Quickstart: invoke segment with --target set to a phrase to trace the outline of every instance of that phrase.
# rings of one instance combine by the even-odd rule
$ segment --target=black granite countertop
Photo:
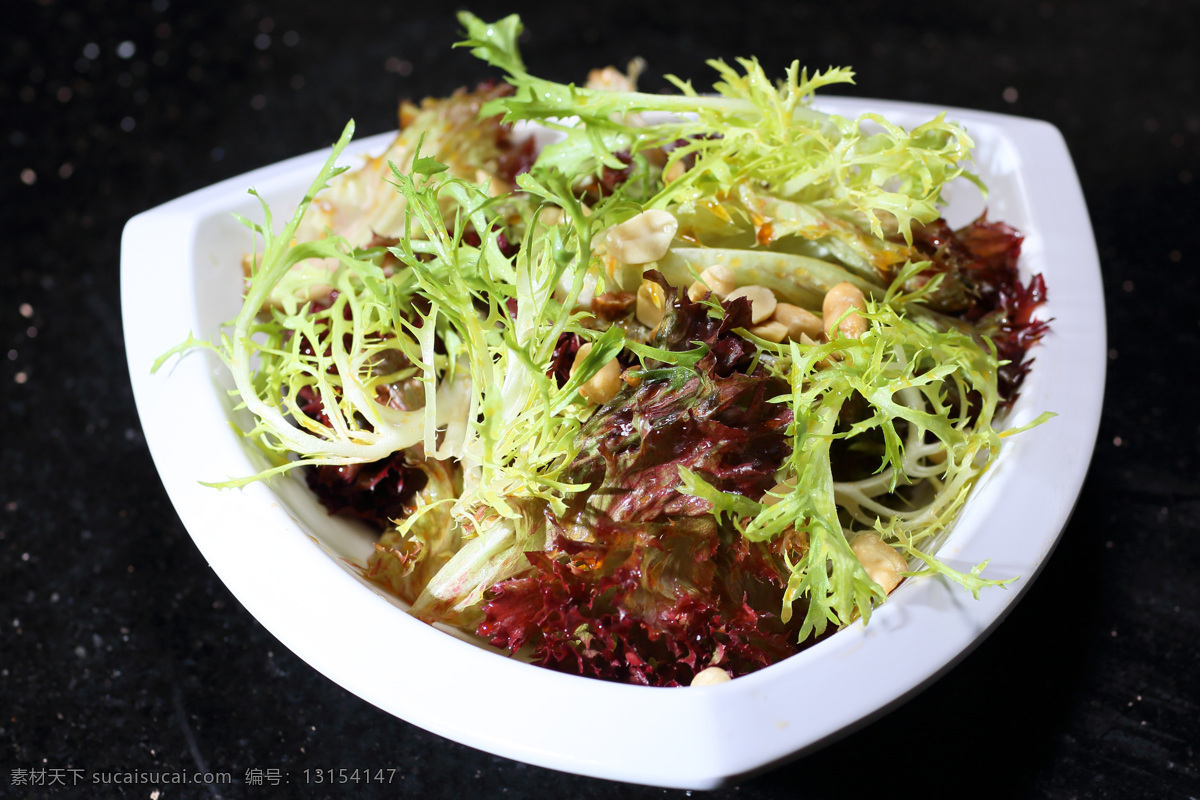
[[[351,695],[295,657],[252,618],[208,567],[174,513],[145,447],[129,387],[118,298],[120,230],[132,215],[226,177],[328,145],[350,116],[364,135],[394,129],[397,101],[450,92],[490,73],[460,49],[452,6],[376,2],[121,0],[8,0],[0,27],[0,282],[0,391],[4,412],[0,501],[0,797],[679,797],[685,793],[570,776],[477,752],[398,720]],[[856,95],[988,110],[1049,120],[1063,132],[1075,160],[1094,224],[1108,302],[1109,374],[1098,446],[1076,513],[1041,577],[996,632],[938,683],[887,716],[809,757],[712,795],[719,798],[1005,797],[1010,798],[1190,798],[1200,796],[1200,428],[1195,389],[1199,358],[1200,158],[1200,3],[1025,0],[1007,3],[843,1],[816,3],[632,3],[472,6],[483,17],[521,10],[527,21],[526,61],[549,77],[580,81],[590,67],[645,56],[648,89],[665,88],[664,72],[708,80],[704,58],[756,54],[774,75],[794,58],[809,66],[852,65],[858,72]],[[104,772],[227,771],[234,782],[219,787],[83,784]],[[304,785],[303,772],[343,768],[395,769],[392,784]],[[249,785],[270,769],[292,777],[285,787]]]

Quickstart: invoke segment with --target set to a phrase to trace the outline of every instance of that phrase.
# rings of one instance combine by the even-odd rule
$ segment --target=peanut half
[[[652,281],[643,281],[637,292],[635,316],[639,322],[651,329],[657,327],[665,315],[665,293],[661,285]]]
[[[733,679],[729,672],[719,667],[711,666],[697,673],[691,682],[689,686],[710,686],[728,682]]]
[[[667,252],[678,228],[678,222],[674,216],[666,211],[658,209],[649,209],[609,229],[605,237],[608,254],[625,264],[646,264],[661,259]]]
[[[787,338],[791,340],[800,341],[803,334],[814,340],[822,335],[824,327],[821,317],[804,308],[789,303],[779,302],[776,307],[774,314],[774,320],[783,324],[787,329]]]
[[[748,332],[762,339],[778,344],[788,337],[788,330],[786,325],[774,319],[747,328]]]
[[[900,573],[908,569],[907,563],[899,553],[874,533],[860,533],[851,544],[851,548],[872,580],[881,586],[888,595],[898,586],[902,579]]]
[[[688,287],[688,297],[696,303],[702,299],[710,292],[719,299],[723,299],[736,289],[736,281],[735,276],[731,269],[721,264],[714,264],[700,273],[699,278]]]
[[[579,389],[580,394],[591,404],[604,404],[613,398],[620,389],[622,385],[620,364],[615,357],[608,362]],[[592,343],[586,343],[578,349],[569,372],[572,378],[582,363],[590,353],[592,348]]]
[[[771,318],[775,311],[777,304],[777,300],[770,289],[761,285],[752,284],[740,287],[729,293],[725,299],[731,301],[744,296],[751,302],[751,320],[753,324],[757,325]]]

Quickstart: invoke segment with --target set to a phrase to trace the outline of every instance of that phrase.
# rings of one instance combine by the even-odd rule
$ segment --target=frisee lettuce
[[[710,96],[673,77],[674,95],[562,85],[530,74],[516,45],[523,27],[515,15],[489,24],[464,11],[459,15],[471,53],[503,71],[512,91],[482,90],[429,105],[387,152],[394,209],[334,165],[354,132],[349,124],[295,213],[277,234],[265,202],[262,224],[243,220],[263,243],[249,275],[243,308],[226,335],[204,345],[224,361],[254,425],[245,432],[273,462],[257,475],[216,484],[229,488],[294,469],[371,462],[403,450],[431,481],[382,541],[369,572],[411,600],[413,613],[430,621],[503,632],[498,643],[550,647],[542,663],[561,663],[565,646],[589,648],[596,635],[575,611],[537,617],[573,619],[571,632],[539,631],[511,615],[531,603],[489,603],[538,569],[541,580],[614,587],[609,557],[579,554],[606,548],[605,525],[668,525],[665,508],[679,509],[680,527],[663,539],[695,536],[698,550],[754,565],[736,585],[777,584],[777,607],[743,615],[736,648],[717,637],[708,656],[681,645],[661,651],[719,662],[728,647],[760,666],[752,632],[773,614],[802,642],[870,613],[887,596],[850,547],[855,532],[873,531],[914,563],[977,591],[1006,582],[952,569],[932,554],[1000,448],[996,352],[968,323],[923,306],[946,278],[914,245],[914,231],[938,221],[943,188],[956,178],[980,183],[967,168],[972,142],[964,130],[941,115],[908,131],[873,113],[849,119],[813,109],[814,91],[854,80],[848,68],[809,73],[794,63],[776,85],[754,59],[709,62],[719,77]],[[816,310],[831,287],[850,282],[867,297],[863,336],[777,343],[762,338],[749,323],[749,306],[678,295],[708,266],[728,267],[739,285],[765,285],[781,300]],[[713,415],[685,430],[715,439],[684,443],[731,454],[751,439],[712,398],[723,392],[752,407],[737,424],[786,423],[787,457],[758,455],[736,464],[647,451],[654,427],[636,404],[663,397],[673,413]],[[488,136],[505,137],[509,123],[534,123],[559,134],[505,191],[495,191],[499,138],[456,150],[466,107],[486,122]],[[666,209],[679,221],[678,234],[662,259],[631,271],[606,252],[605,231],[647,209]],[[674,564],[672,576],[612,595],[703,606],[715,620],[734,612],[720,585]],[[666,318],[659,329],[597,317],[592,298],[636,288],[645,274],[668,288]],[[615,357],[627,368],[625,386],[597,412],[579,390]],[[644,468],[665,495],[627,503],[611,518],[612,491],[650,492],[627,480]],[[369,217],[398,227],[394,241],[364,240],[362,196],[372,197]],[[557,378],[552,364],[568,342],[592,344],[569,377]],[[666,634],[649,613],[629,608],[605,613],[634,615],[646,648]],[[625,426],[627,417],[645,428],[609,453],[605,426]],[[659,559],[638,536],[628,575]],[[637,675],[680,677],[642,653]],[[353,241],[337,229],[339,218],[355,231]]]
[[[911,224],[936,220],[942,187],[959,176],[981,185],[977,177],[962,166],[974,144],[961,126],[946,121],[944,113],[908,132],[877,114],[866,113],[853,120],[812,110],[811,95],[820,88],[853,82],[853,71],[836,67],[810,75],[794,61],[780,84],[772,83],[756,59],[737,59],[742,73],[720,59],[708,61],[721,78],[712,86],[718,97],[701,95],[687,82],[668,76],[681,94],[665,95],[588,88],[556,83],[528,74],[516,45],[523,26],[515,15],[490,25],[465,11],[458,16],[469,36],[460,46],[470,46],[474,55],[505,71],[517,93],[488,102],[482,114],[501,114],[506,121],[536,121],[561,131],[566,138],[545,153],[546,162],[574,175],[605,165],[620,168],[613,152],[623,149],[632,153],[685,141],[671,151],[667,167],[688,158],[696,161],[681,180],[669,183],[645,206],[660,207],[736,189],[744,184],[764,187],[775,198],[815,204],[855,218],[879,238],[884,234],[884,217],[911,243]],[[620,121],[625,115],[656,113],[682,115],[670,121],[633,128]]]

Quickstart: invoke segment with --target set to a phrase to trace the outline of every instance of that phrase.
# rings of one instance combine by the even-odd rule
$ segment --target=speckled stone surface
[[[290,654],[239,605],[205,564],[172,510],[144,445],[129,389],[118,302],[118,246],[122,226],[131,215],[218,180],[329,144],[352,115],[363,135],[391,130],[400,98],[442,94],[489,74],[462,49],[450,6],[364,2],[8,1],[0,27],[0,404],[0,797],[680,797],[685,793],[575,777],[490,756],[428,734],[353,697]],[[893,713],[807,758],[713,794],[716,798],[845,798],[901,796],[1048,798],[1186,798],[1200,796],[1200,580],[1200,434],[1194,388],[1200,349],[1200,184],[1200,57],[1194,43],[1200,6],[1191,2],[847,2],[555,5],[551,14],[527,3],[474,9],[484,17],[519,10],[527,19],[526,61],[537,71],[562,79],[581,80],[589,67],[647,57],[647,88],[664,88],[663,72],[707,81],[706,57],[755,54],[776,74],[793,58],[811,66],[852,65],[860,76],[854,94],[990,110],[1046,119],[1061,128],[1073,153],[1093,219],[1108,300],[1109,380],[1098,448],[1073,521],[1041,577],[1003,625],[946,677]],[[89,784],[104,772],[228,772],[233,782],[219,787]],[[312,784],[317,769],[395,770],[390,783]],[[655,736],[689,736],[665,720],[657,732],[634,731],[652,759]],[[287,785],[253,785],[285,774]]]

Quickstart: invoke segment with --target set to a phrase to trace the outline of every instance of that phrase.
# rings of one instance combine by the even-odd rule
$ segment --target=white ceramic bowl
[[[989,558],[988,577],[1021,577],[1006,589],[985,590],[978,600],[941,578],[909,579],[864,626],[856,625],[775,666],[716,687],[667,689],[620,685],[557,673],[518,662],[419,622],[346,565],[365,561],[373,538],[355,524],[329,517],[296,477],[220,491],[200,484],[254,473],[263,465],[228,424],[232,414],[228,377],[209,353],[194,351],[151,376],[152,362],[191,333],[210,339],[240,308],[241,255],[250,248],[250,233],[232,219],[231,212],[260,217],[259,205],[246,191],[253,186],[270,202],[277,219],[288,217],[327,154],[312,153],[231,179],[145,212],[127,223],[122,242],[122,305],[130,372],[147,443],[177,512],[213,569],[262,624],[315,669],[378,707],[426,729],[490,753],[573,773],[676,788],[711,789],[805,753],[913,695],[969,652],[1020,598],[1055,546],[1082,485],[1099,424],[1106,355],[1103,301],[1097,256],[1084,200],[1066,147],[1056,128],[1039,121],[954,109],[949,116],[965,124],[977,143],[976,168],[989,185],[988,217],[1009,222],[1024,233],[1023,271],[1044,273],[1050,296],[1040,315],[1054,320],[1011,418],[1020,424],[1046,409],[1060,416],[1009,441],[994,468],[970,500],[939,557],[961,570]],[[872,109],[903,125],[920,124],[941,109],[891,102],[826,97],[819,106],[847,116]],[[985,207],[977,191],[966,185],[952,187],[947,215],[954,226],[968,222]],[[392,137],[386,134],[354,143],[345,156],[382,150]],[[653,737],[653,749],[628,731],[689,731]]]

